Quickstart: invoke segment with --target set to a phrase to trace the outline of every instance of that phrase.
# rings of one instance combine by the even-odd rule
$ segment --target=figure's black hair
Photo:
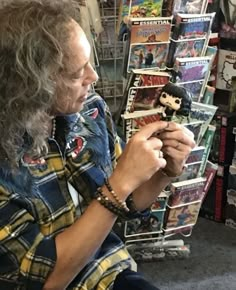
[[[167,94],[175,96],[182,99],[181,105],[180,109],[175,113],[178,115],[188,116],[191,109],[192,99],[192,93],[188,90],[183,87],[179,86],[175,85],[177,84],[168,83],[162,88],[162,92],[160,93],[166,92]]]

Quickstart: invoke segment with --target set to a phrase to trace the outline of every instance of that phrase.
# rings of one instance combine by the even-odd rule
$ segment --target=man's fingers
[[[136,138],[143,136],[146,140],[147,139],[156,134],[164,130],[168,127],[168,122],[164,121],[157,121],[152,123],[151,123],[141,128],[141,130],[137,133],[135,134]]]

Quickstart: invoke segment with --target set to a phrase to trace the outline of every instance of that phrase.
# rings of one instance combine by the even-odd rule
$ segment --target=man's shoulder
[[[99,105],[105,107],[106,105],[106,104],[104,100],[100,95],[95,92],[89,94],[87,99],[85,103],[85,108],[86,106],[89,107],[93,107],[97,105]]]
[[[82,111],[81,110],[82,115],[90,115],[93,110],[97,110],[100,115],[100,116],[105,117],[105,115],[110,115],[110,111],[105,101],[99,94],[95,93],[91,93],[88,97],[84,105],[84,107]]]

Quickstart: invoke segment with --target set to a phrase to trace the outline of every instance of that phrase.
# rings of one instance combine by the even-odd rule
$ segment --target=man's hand
[[[195,146],[194,137],[193,133],[183,126],[179,124],[173,122],[169,122],[167,128],[163,131],[158,134],[158,138],[160,138],[163,143],[162,150],[164,154],[164,157],[167,163],[164,169],[164,171],[168,176],[173,177],[179,176],[182,172],[186,161],[191,151]]]
[[[121,197],[125,197],[133,191],[143,183],[150,179],[160,168],[164,168],[166,165],[166,161],[163,157],[161,150],[163,145],[162,141],[156,135],[161,132],[167,128],[168,123],[164,121],[158,121],[147,125],[134,135],[127,144],[123,152],[120,157],[117,165],[110,179],[112,186],[116,187],[116,191],[120,193]]]

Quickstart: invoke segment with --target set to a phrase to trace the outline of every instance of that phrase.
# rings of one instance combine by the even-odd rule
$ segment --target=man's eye
[[[168,97],[167,96],[166,93],[163,93],[162,96],[164,98]]]
[[[176,105],[177,104],[180,104],[180,100],[175,100]]]

